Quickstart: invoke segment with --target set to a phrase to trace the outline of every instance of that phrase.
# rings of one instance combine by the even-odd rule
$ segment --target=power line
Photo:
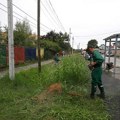
[[[49,0],[50,8],[51,6],[52,10],[54,13],[58,21],[62,28],[64,32],[66,31],[59,18],[52,4],[50,0]]]
[[[65,32],[65,29],[62,24],[54,8],[53,7],[53,6],[50,0],[49,1],[49,2],[56,16],[62,27]]]
[[[13,11],[14,13],[24,19],[26,19],[24,17],[17,13]],[[32,24],[34,24],[31,26],[36,25],[33,27],[38,26],[37,25],[29,20],[28,21]],[[43,26],[50,30],[52,30],[46,26],[44,24],[40,24]],[[1,3],[0,4],[1,5],[6,8],[8,8],[6,6]],[[15,17],[20,20],[21,20],[21,19],[17,17],[14,15],[13,16]],[[8,12],[6,11],[5,10],[1,8],[1,10],[3,10],[4,12]],[[19,8],[18,6],[19,10],[22,10]],[[24,13],[26,13],[25,11]],[[22,11],[23,13],[23,10]],[[28,14],[27,13],[27,15],[28,15]],[[29,16],[30,16],[30,15],[29,14]],[[35,20],[35,19],[34,18],[34,20]],[[22,21],[23,21],[24,20],[22,20]],[[36,19],[36,21],[37,21],[37,20]],[[38,27],[36,27],[36,28],[37,28]]]
[[[31,18],[35,21],[37,22],[37,20],[24,11],[16,5],[14,3],[13,6],[14,6],[25,14]],[[41,23],[41,25],[49,29],[50,30],[52,29],[48,27]]]
[[[55,20],[51,15],[50,13],[43,3],[44,2],[40,2],[42,3],[42,5],[50,16],[54,22],[55,22],[57,26],[59,26],[57,22]]]
[[[37,20],[24,11],[16,5],[12,3],[14,7],[15,7],[21,11],[32,19],[37,22]],[[52,30],[52,29],[41,23],[41,25],[45,27],[50,30]],[[43,5],[49,14],[51,14],[49,12],[45,6]],[[22,16],[15,12],[14,13],[16,14],[23,18]],[[1,4],[2,6],[7,7],[5,5]],[[34,23],[30,21],[32,24]],[[55,20],[53,21],[56,22]],[[52,15],[50,15],[50,16],[51,16]],[[53,18],[52,17],[52,19],[53,19]],[[56,24],[57,24],[58,23],[56,23]]]
[[[24,17],[17,13],[13,11],[13,13],[14,13],[24,19]],[[38,26],[36,24],[28,20],[28,21],[36,26]],[[0,4],[1,5],[6,8],[8,8],[6,6],[1,3]],[[14,15],[13,16],[15,17],[19,19],[21,18],[19,18]],[[8,11],[6,11],[3,9],[6,13]]]
[[[1,8],[0,8],[2,11],[7,12],[7,11]]]
[[[49,8],[51,12],[54,16],[54,18],[55,18],[58,25],[61,29],[61,30],[65,31],[64,30],[62,26],[59,22],[57,18],[56,17],[55,12],[54,14],[53,10],[47,0],[46,2],[48,7],[46,8],[50,7]]]
[[[109,32],[109,33],[94,34],[94,35],[89,35],[89,36],[74,36],[74,37],[93,37],[93,36],[102,36],[106,34],[111,34],[116,32],[120,32],[120,30],[118,31]],[[36,28],[38,28],[36,27],[36,24],[33,23],[33,22],[29,21],[31,24],[35,24],[30,26],[32,26]],[[1,10],[7,13],[7,11],[2,8],[0,8]],[[17,17],[17,16],[13,15],[16,18],[22,21],[24,21],[20,19],[19,17]],[[3,7],[8,8],[4,5],[1,2],[0,5],[2,5]],[[19,15],[18,13],[14,12],[16,14],[21,17],[24,18],[23,16]],[[48,32],[42,28],[45,32]],[[43,26],[45,25],[42,24]],[[35,26],[34,25],[35,25]],[[45,27],[46,27],[46,26]]]
[[[18,17],[14,15],[13,16],[21,21],[25,21],[23,20]],[[45,32],[49,32],[45,30],[46,29],[41,28],[42,31]],[[0,7],[1,10],[7,13],[7,11],[1,8]],[[32,27],[36,28],[38,27],[30,24]]]
[[[25,14],[34,20],[37,21],[37,20],[24,11],[14,4],[12,5],[14,6]]]
[[[112,34],[116,32],[120,32],[120,29],[119,31],[115,31],[107,33],[96,34],[92,35],[84,36],[73,36],[76,37],[89,37],[98,36],[102,36],[108,34]]]
[[[54,27],[56,28],[56,26],[55,21],[54,23],[48,15],[47,16],[43,9],[42,10],[43,14],[47,17],[48,17],[48,18]]]
[[[0,3],[0,5],[6,8],[7,8],[4,4]]]
[[[48,27],[41,23],[41,25],[49,29],[49,30],[53,30],[52,29]]]
[[[48,8],[45,9],[45,7],[43,10],[41,7],[42,11],[40,12],[44,12],[43,13],[50,21],[55,28],[59,27],[58,26],[58,24],[56,27],[56,23],[51,16],[46,9]],[[46,10],[49,15],[50,16],[46,15],[46,11],[45,13],[44,9]],[[53,30],[53,29],[52,28],[52,30]]]
[[[14,15],[13,14],[14,17],[22,21],[24,20],[22,20],[18,17]],[[1,10],[7,13],[9,13],[7,11],[1,8],[0,7]],[[32,24],[32,26],[33,26],[33,25]],[[34,27],[35,27],[35,26],[34,25]]]

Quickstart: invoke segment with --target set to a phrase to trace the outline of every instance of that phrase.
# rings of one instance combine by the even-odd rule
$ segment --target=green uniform
[[[97,63],[93,66],[95,68],[92,70],[91,77],[92,75],[92,80],[91,84],[92,82],[91,92],[91,96],[95,96],[94,95],[96,91],[97,85],[100,90],[102,96],[103,94],[104,96],[104,89],[102,83],[102,64],[104,60],[104,59],[101,54],[100,54],[98,50],[94,50],[92,54],[92,61]]]
[[[57,64],[60,60],[58,54],[55,54],[54,59]]]

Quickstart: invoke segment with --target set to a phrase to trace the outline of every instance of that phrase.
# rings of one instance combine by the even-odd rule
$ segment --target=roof
[[[120,33],[116,34],[114,34],[104,39],[105,40],[109,40],[115,38],[120,38]]]

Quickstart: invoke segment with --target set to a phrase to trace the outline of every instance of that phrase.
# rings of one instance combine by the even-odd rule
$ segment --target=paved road
[[[116,67],[120,67],[120,59],[118,57],[116,60]],[[110,63],[111,62],[115,63],[114,62],[114,57],[110,57]],[[108,57],[106,57],[106,61],[104,62],[108,62],[109,57],[108,59]]]
[[[120,120],[120,77],[119,79],[115,79],[117,78],[112,77],[110,72],[103,72],[103,81],[105,89],[106,97],[105,101],[107,106],[108,106],[108,111],[112,117],[112,119],[110,120]]]
[[[119,93],[120,96],[120,79],[118,79],[111,75],[113,74],[109,72],[103,72],[103,76],[102,77],[104,85],[106,90],[105,90],[107,95],[111,95],[109,96],[114,95],[115,95]]]
[[[117,79],[120,79],[120,58],[116,58],[116,67],[114,72],[114,68],[109,71],[112,72],[111,76]],[[113,62],[114,65],[114,57],[110,57],[110,62]],[[105,61],[107,64],[109,58],[108,57],[106,57],[106,61]],[[104,64],[103,65],[104,66]],[[115,73],[114,73],[115,72]]]
[[[26,66],[19,67],[15,68],[15,73],[17,73],[23,70],[27,70],[31,68],[36,68],[38,65],[38,63],[36,63]],[[7,70],[5,71],[1,71],[0,74],[0,78],[1,78],[7,74],[8,74],[9,71]],[[41,66],[42,65],[48,64],[53,62],[53,60],[49,60],[47,61],[41,62]]]

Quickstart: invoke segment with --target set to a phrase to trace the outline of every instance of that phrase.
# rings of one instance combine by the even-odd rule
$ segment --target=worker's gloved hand
[[[88,67],[91,71],[92,70],[94,69],[93,65],[89,64]]]

